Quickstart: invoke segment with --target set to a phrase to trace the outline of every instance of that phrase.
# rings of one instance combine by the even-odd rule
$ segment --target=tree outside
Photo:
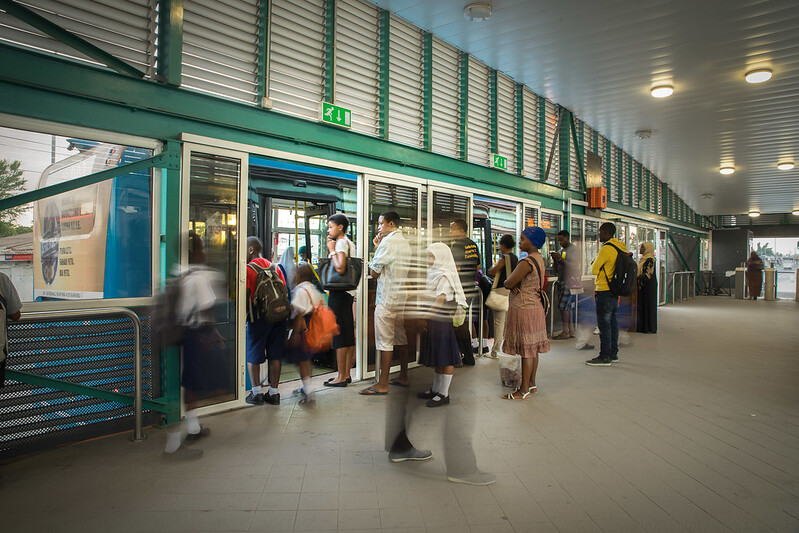
[[[25,181],[20,161],[11,161],[4,159],[0,159],[0,199],[16,195],[24,191],[25,185]],[[19,206],[13,208],[7,209],[0,212],[0,237],[24,233],[32,231],[32,227],[20,226],[16,224],[17,217],[31,208],[28,206]]]

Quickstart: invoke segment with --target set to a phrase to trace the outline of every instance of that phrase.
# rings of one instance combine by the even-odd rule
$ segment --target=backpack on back
[[[248,299],[248,314],[250,321],[260,320],[270,323],[279,322],[290,317],[291,310],[287,288],[278,275],[274,265],[266,268],[251,262],[248,266],[256,273],[255,289]]]
[[[633,258],[631,253],[624,253],[619,248],[612,244],[606,243],[617,251],[617,255],[613,277],[608,279],[606,270],[605,274],[608,281],[609,289],[614,295],[627,297],[632,295],[637,285],[637,265]],[[603,264],[602,270],[605,269]]]

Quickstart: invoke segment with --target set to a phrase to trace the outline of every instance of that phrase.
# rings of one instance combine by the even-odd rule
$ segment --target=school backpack
[[[270,323],[283,321],[290,317],[291,310],[287,288],[278,275],[274,265],[265,268],[255,263],[247,264],[256,274],[255,287],[253,292],[248,295],[248,316],[250,321],[260,320]]]
[[[182,292],[182,283],[185,275],[166,280],[164,289],[157,298],[156,304],[151,314],[151,341],[154,345],[155,352],[174,346],[180,345],[185,337],[186,328],[178,318],[178,307]]]
[[[313,309],[308,323],[308,327],[305,335],[306,345],[309,351],[315,353],[325,352],[331,349],[332,339],[339,333],[339,329],[334,312],[320,301]],[[310,299],[311,297],[310,292],[306,290]]]
[[[617,247],[610,243],[605,243],[612,247],[617,251],[617,255],[614,274],[612,278],[608,279],[606,271],[605,274],[608,281],[609,289],[614,295],[627,297],[632,295],[637,285],[637,265],[633,258],[631,253],[624,253]],[[605,269],[603,264],[602,270]]]

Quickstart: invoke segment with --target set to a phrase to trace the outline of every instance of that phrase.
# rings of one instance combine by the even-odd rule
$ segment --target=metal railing
[[[674,272],[672,278],[672,303],[696,297],[696,281],[695,279],[696,273],[692,271],[681,271],[679,272]],[[687,286],[685,282],[687,277],[689,278]],[[678,280],[679,282],[679,300],[678,297]]]
[[[138,315],[129,309],[120,307],[116,308],[99,308],[72,310],[47,311],[23,313],[19,322],[32,322],[50,319],[67,318],[78,320],[87,316],[107,316],[122,315],[129,319],[133,327],[134,333],[134,394],[133,398],[134,416],[134,431],[129,440],[135,442],[140,442],[146,439],[142,429],[143,421],[143,398],[141,322]],[[13,371],[15,379],[21,376],[23,380],[28,375],[23,372]],[[104,398],[110,394],[123,397],[127,395],[102,391]],[[48,381],[58,381],[49,377]],[[87,390],[86,395],[92,395]],[[91,389],[89,386],[84,389]]]

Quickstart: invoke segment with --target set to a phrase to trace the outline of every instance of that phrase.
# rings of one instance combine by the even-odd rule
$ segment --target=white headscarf
[[[278,264],[283,267],[285,273],[287,288],[292,291],[296,284],[297,267],[295,261],[295,253],[293,247],[289,246],[282,255]]]
[[[440,242],[431,244],[427,248],[427,252],[433,255],[434,259],[434,264],[429,269],[427,275],[427,289],[432,292],[435,292],[441,279],[446,278],[450,284],[453,290],[457,304],[463,307],[467,307],[465,295],[460,280],[451,250],[446,244]]]

